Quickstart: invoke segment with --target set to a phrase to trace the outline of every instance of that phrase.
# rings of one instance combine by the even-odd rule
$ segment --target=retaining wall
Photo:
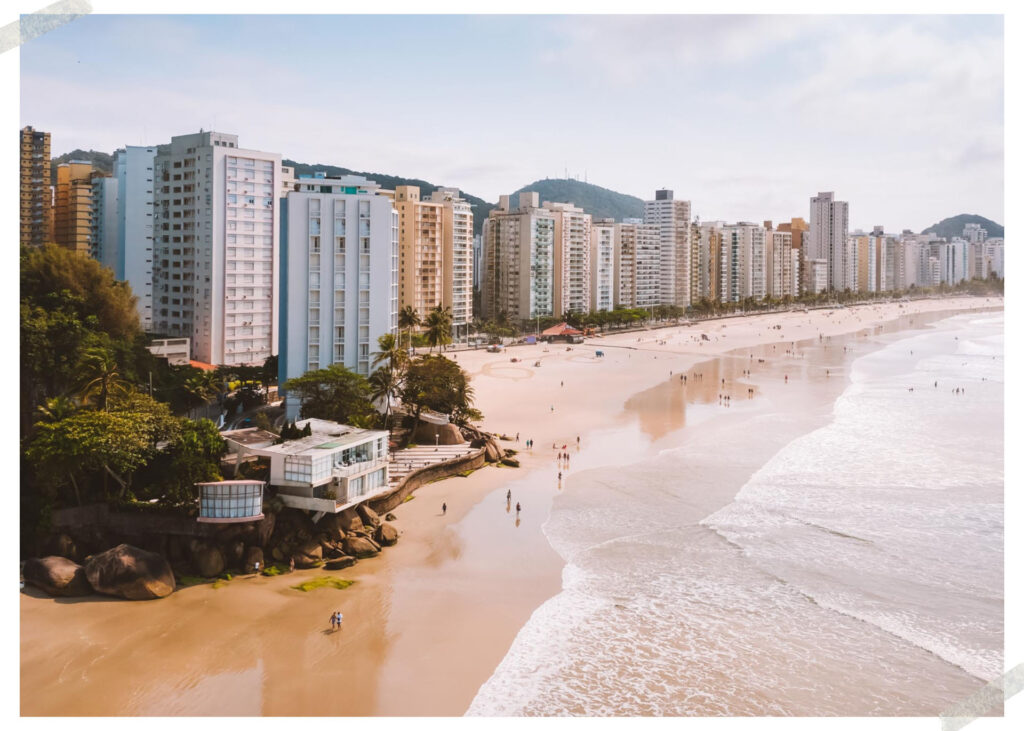
[[[381,496],[367,501],[368,506],[377,513],[382,514],[392,510],[403,502],[407,496],[424,484],[444,477],[448,477],[464,471],[481,467],[485,464],[485,450],[481,449],[456,459],[422,467],[409,473],[392,491]]]

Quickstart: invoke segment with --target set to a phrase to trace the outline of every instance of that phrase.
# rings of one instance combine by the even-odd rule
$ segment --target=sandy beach
[[[746,419],[745,406],[770,396],[808,419],[785,422],[787,437],[811,429],[846,385],[847,342],[897,328],[915,328],[944,315],[974,309],[1002,309],[1001,298],[950,298],[743,317],[588,339],[584,345],[534,345],[509,348],[502,354],[463,350],[452,355],[471,375],[484,429],[513,437],[505,446],[519,450],[520,469],[487,467],[470,475],[428,484],[396,510],[399,544],[339,575],[357,582],[343,591],[326,588],[303,594],[290,587],[322,572],[313,570],[275,577],[238,577],[222,587],[192,586],[153,603],[108,599],[53,599],[29,588],[20,597],[22,715],[463,715],[533,611],[561,589],[563,562],[542,530],[555,494],[575,489],[573,473],[633,463],[699,434],[710,441]],[[770,455],[771,443],[721,467],[721,491],[692,497],[694,520],[721,506]],[[336,608],[345,614],[345,629],[331,633],[327,618]],[[565,444],[572,457],[560,481],[555,456]],[[802,341],[826,342],[837,340],[807,356],[793,345]],[[519,517],[505,502],[507,489],[523,509]],[[732,406],[718,406],[722,394]]]

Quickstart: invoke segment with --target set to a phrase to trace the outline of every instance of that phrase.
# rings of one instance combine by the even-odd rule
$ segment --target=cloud
[[[688,75],[703,73],[710,66],[739,64],[811,34],[826,21],[820,16],[667,15],[615,15],[611,16],[571,16],[553,19],[548,28],[553,43],[542,59],[547,64],[566,66],[578,72],[598,73],[600,81],[619,86],[629,85],[647,76]]]

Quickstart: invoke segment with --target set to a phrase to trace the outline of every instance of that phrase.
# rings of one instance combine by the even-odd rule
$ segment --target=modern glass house
[[[311,428],[312,435],[278,444],[259,441],[260,430],[241,430],[223,433],[231,451],[241,459],[249,454],[270,460],[270,484],[286,507],[313,511],[315,520],[327,513],[338,513],[388,489],[388,431],[368,430],[317,419],[307,419],[294,423],[298,429]]]
[[[264,518],[262,511],[264,482],[255,480],[231,480],[226,481],[197,483],[200,510],[197,522],[216,523],[231,523],[256,521]]]

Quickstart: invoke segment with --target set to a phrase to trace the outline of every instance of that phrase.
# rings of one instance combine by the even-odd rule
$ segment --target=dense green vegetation
[[[960,214],[941,221],[923,230],[922,233],[933,234],[937,237],[948,239],[955,237],[961,237],[966,224],[971,223],[981,224],[991,238],[1001,238],[1005,235],[1003,226],[982,216],[974,214]]]
[[[558,202],[570,202],[582,208],[596,220],[604,218],[613,218],[619,222],[624,218],[643,218],[643,200],[637,197],[620,193],[595,185],[571,179],[542,179],[520,188],[515,194],[528,191],[537,192],[541,203],[545,201]]]
[[[93,260],[53,245],[21,251],[20,308],[21,387],[20,392],[22,537],[26,542],[47,529],[47,517],[54,508],[100,501],[124,507],[155,499],[157,506],[183,507],[192,505],[192,483],[198,480],[219,479],[218,464],[225,445],[212,421],[192,421],[177,415],[190,408],[188,382],[199,372],[191,368],[172,368],[149,352],[138,321],[135,300],[128,285],[114,281],[112,272]]]
[[[283,387],[301,401],[300,414],[302,418],[322,418],[366,428],[390,428],[393,406],[400,402],[411,419],[416,420],[425,409],[448,415],[454,423],[463,424],[483,417],[473,406],[473,391],[466,373],[452,360],[430,353],[413,357],[393,333],[378,337],[378,346],[373,359],[374,370],[368,378],[348,370],[341,363],[310,372],[286,382]],[[445,310],[434,311],[433,326],[427,334],[431,350],[450,342],[450,321]]]

